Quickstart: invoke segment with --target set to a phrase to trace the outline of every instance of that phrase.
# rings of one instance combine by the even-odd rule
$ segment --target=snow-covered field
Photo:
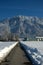
[[[15,47],[18,42],[0,42],[0,62],[8,55],[11,50]]]
[[[22,48],[23,46],[24,48],[31,60],[34,65],[43,65],[43,42],[41,41],[21,41]]]

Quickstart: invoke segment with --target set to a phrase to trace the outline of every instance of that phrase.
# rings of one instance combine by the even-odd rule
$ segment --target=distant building
[[[25,39],[23,38],[19,38],[19,41],[23,41]]]
[[[43,37],[36,37],[37,41],[43,41]]]
[[[19,38],[19,41],[27,41],[27,40],[26,36],[25,38]]]

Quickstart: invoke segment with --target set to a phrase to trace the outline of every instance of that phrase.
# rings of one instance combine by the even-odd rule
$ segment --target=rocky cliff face
[[[29,37],[42,36],[43,36],[43,18],[34,17],[28,16],[15,16],[9,19],[6,19],[1,22],[0,23],[0,34],[1,36],[4,32],[6,30],[8,34],[11,32],[18,35],[20,37],[27,37],[25,36]]]

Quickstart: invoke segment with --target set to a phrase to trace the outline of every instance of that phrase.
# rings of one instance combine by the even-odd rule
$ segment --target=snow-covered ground
[[[23,48],[24,48],[31,60],[34,65],[43,65],[43,42],[41,41],[21,41],[21,44]]]
[[[0,42],[0,62],[8,55],[11,50],[15,47],[18,42]]]

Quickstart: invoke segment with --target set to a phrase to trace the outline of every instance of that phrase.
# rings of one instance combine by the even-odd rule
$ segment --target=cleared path
[[[28,58],[27,58],[25,53],[21,48],[19,45],[19,44],[14,48],[13,49],[10,53],[0,65],[32,65]]]

